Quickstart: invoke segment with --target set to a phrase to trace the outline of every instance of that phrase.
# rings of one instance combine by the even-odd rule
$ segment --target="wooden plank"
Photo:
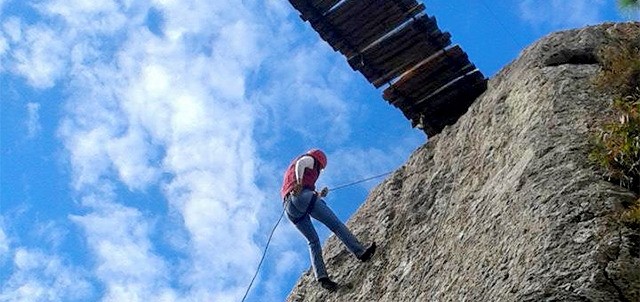
[[[432,93],[442,86],[467,73],[475,69],[475,66],[469,62],[467,56],[460,47],[456,45],[450,49],[441,51],[424,60],[400,76],[398,80],[385,90],[383,94],[383,98],[393,104],[406,101],[404,99],[414,100],[418,100]],[[401,94],[403,97],[396,96]]]
[[[435,19],[427,16],[422,16],[363,51],[363,53],[348,59],[349,64],[353,69],[361,72],[374,87],[379,87],[406,71],[433,54],[451,44],[449,33],[441,33],[437,26]]]
[[[307,21],[321,16],[331,8],[342,0],[288,0],[294,8],[299,11],[303,20]]]
[[[314,6],[318,7],[318,8],[323,14],[325,13],[341,1],[339,0],[313,0]]]
[[[347,32],[358,30],[367,29],[371,25],[377,25],[381,23],[387,23],[392,28],[396,28],[407,20],[406,15],[412,16],[419,13],[424,9],[424,5],[420,5],[415,0],[412,6],[406,7],[393,0],[362,0],[349,2],[338,9],[326,15],[326,18],[333,24],[342,28]]]
[[[325,14],[326,17],[337,24],[345,22],[359,15],[365,15],[372,19],[374,18],[381,17],[372,12],[383,10],[381,11],[385,12],[390,8],[394,8],[402,12],[408,12],[418,6],[422,6],[415,0],[349,0],[346,1],[335,9]]]
[[[343,24],[355,18],[364,19],[360,22],[371,21],[372,17],[375,19],[381,17],[372,14],[371,12],[393,9],[399,10],[397,5],[390,0],[361,0],[357,1],[349,1],[328,13],[324,16],[334,24]]]
[[[423,127],[423,131],[430,137],[440,133],[446,126],[455,124],[460,117],[466,113],[471,105],[475,100],[486,88],[486,82],[482,83],[478,83],[467,90],[459,94],[452,98],[447,102],[447,106],[441,106],[433,109],[428,112],[425,112],[418,115],[412,120],[412,124],[421,124]]]
[[[446,103],[448,99],[460,93],[469,85],[478,81],[476,78],[469,76],[463,76],[449,83],[430,95],[422,99],[417,101],[411,105],[412,109],[422,112],[428,111],[430,109],[438,107]],[[477,76],[481,75],[477,72],[473,73]]]
[[[401,91],[396,91],[393,93],[396,98],[405,99],[408,101],[392,103],[395,107],[400,109],[407,118],[411,120],[414,125],[420,123],[427,124],[432,130],[427,131],[429,135],[433,135],[438,132],[451,121],[455,122],[459,116],[466,112],[467,108],[480,94],[486,90],[486,80],[480,71],[476,70],[467,75],[442,87],[440,90],[421,100],[415,102],[413,98],[406,95]],[[384,91],[388,97],[391,87]],[[432,131],[434,128],[436,132]]]
[[[463,91],[451,98],[446,102],[446,106],[440,106],[422,114],[421,115],[421,121],[424,127],[423,131],[430,137],[440,133],[446,126],[455,124],[460,117],[466,113],[471,105],[486,89],[487,82],[484,80],[476,83],[468,87]]]
[[[394,86],[390,86],[384,90],[383,94],[383,98],[392,105],[397,108],[401,109],[416,101],[410,97],[401,90],[397,90]]]
[[[454,61],[451,59],[449,64],[440,65],[438,69],[431,70],[432,74],[421,74],[424,76],[419,76],[416,80],[401,88],[412,98],[419,100],[435,92],[441,87],[470,72],[477,68],[467,60],[458,60]]]
[[[487,81],[469,60],[467,56],[458,45],[444,51],[451,43],[450,35],[439,30],[436,20],[425,15],[417,16],[424,11],[424,5],[412,0],[288,0],[292,4],[320,35],[335,50],[346,56],[349,64],[353,69],[362,73],[369,82],[377,88],[399,76],[397,81],[383,92],[383,98],[402,111],[413,124],[422,123],[425,131],[429,136],[437,134],[447,125],[455,123],[474,101],[486,88]]]
[[[356,70],[360,71],[374,86],[379,87],[412,67],[429,56],[450,44],[450,35],[447,33],[441,33],[437,27],[433,18],[421,18],[407,26],[367,49],[363,52],[360,58],[356,57],[349,60],[350,65]]]
[[[343,34],[324,19],[319,19],[313,22],[310,22],[315,31],[319,34],[321,38],[325,41],[332,47],[334,51],[338,51],[350,53],[357,53],[357,49],[346,41]]]
[[[348,57],[352,56],[386,34],[395,29],[412,17],[424,10],[424,5],[420,4],[413,0],[402,3],[402,1],[386,0],[359,0],[357,1],[348,1],[336,9],[330,12],[323,18],[314,20],[310,20],[311,25],[320,35],[327,42],[336,50]],[[414,5],[407,10],[407,5]]]
[[[431,80],[426,80],[415,84],[407,88],[407,95],[413,99],[421,99],[432,94],[436,91],[443,86],[461,76],[461,74],[465,74],[472,71],[476,69],[474,65],[470,63],[462,66],[445,66],[446,69],[442,70],[438,77]]]
[[[416,30],[416,27],[409,25],[402,30],[388,37],[379,43],[363,51],[363,55],[374,58],[371,62],[387,63],[391,60],[398,60],[402,61],[403,58],[399,58],[398,54],[400,50],[408,48],[416,44],[425,44],[429,46],[430,38],[432,38],[428,32],[423,32]],[[429,22],[429,27],[431,27],[436,36],[440,34],[433,19],[424,22]],[[437,39],[434,36],[433,39]],[[439,51],[442,48],[438,48]]]
[[[468,108],[479,95],[486,90],[487,81],[480,71],[476,70],[465,77],[461,77],[457,80],[445,86],[437,92],[420,102],[406,103],[396,105],[411,122],[414,126],[422,124],[426,133],[431,136],[437,134],[447,125],[453,124],[462,115],[466,112]]]
[[[465,93],[468,88],[473,87],[478,83],[486,82],[486,80],[479,70],[475,70],[475,71],[448,84],[424,99],[420,100],[408,107],[414,110],[427,113],[430,109],[441,106],[449,100],[459,94]]]
[[[450,64],[450,59],[456,59],[462,57],[466,58],[466,54],[462,50],[459,45],[455,45],[449,49],[444,49],[438,52],[419,63],[414,67],[403,74],[393,85],[397,87],[402,87],[409,84],[407,83],[421,79],[425,75],[433,73],[433,70],[438,69],[440,66]]]
[[[400,10],[396,7],[392,7],[385,11],[375,12],[370,13],[374,16],[383,16],[377,18],[373,17],[369,19],[370,21],[362,24],[354,22],[359,20],[357,19],[352,19],[353,22],[344,24],[345,28],[345,35],[352,45],[356,45],[358,50],[366,49],[370,45],[398,28],[424,9],[424,5],[419,5],[412,10],[406,11]],[[349,53],[343,52],[345,56],[350,57],[354,55]]]
[[[476,69],[474,65],[470,63],[459,69],[452,69],[448,71],[444,71],[440,76],[430,81],[423,81],[414,83],[413,86],[398,89],[395,87],[391,86],[385,90],[385,95],[382,96],[392,104],[398,106],[409,105],[417,100],[420,100],[432,94],[448,83],[449,83],[457,78],[461,75],[472,71]]]

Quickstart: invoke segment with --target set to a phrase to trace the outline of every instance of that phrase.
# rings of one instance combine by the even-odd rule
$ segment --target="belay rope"
[[[262,255],[255,273],[251,280],[241,301],[244,302],[257,276],[265,258],[267,250],[269,246],[272,239],[274,233],[282,219],[285,212],[284,208],[281,214],[271,231],[264,249]],[[382,177],[394,173],[392,171],[377,175],[363,179],[337,186],[328,190],[331,192],[352,186],[361,183]]]
[[[242,299],[243,302],[244,302],[254,281],[265,258],[267,250],[273,236],[274,232],[284,216],[285,211],[284,208],[279,218],[271,231],[264,249],[259,263],[255,273],[251,280],[251,281]]]
[[[345,184],[337,186],[328,190],[331,192],[334,191],[348,187],[364,182],[382,177],[390,174],[394,172],[392,171],[374,176],[360,180]]]

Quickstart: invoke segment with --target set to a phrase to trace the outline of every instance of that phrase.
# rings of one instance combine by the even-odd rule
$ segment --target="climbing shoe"
[[[376,244],[374,241],[365,251],[363,254],[357,257],[360,261],[365,262],[371,259],[374,254],[375,254],[376,248]]]
[[[337,283],[336,283],[332,281],[327,277],[323,277],[323,278],[318,279],[318,281],[323,288],[327,290],[332,292],[336,291],[338,286]]]

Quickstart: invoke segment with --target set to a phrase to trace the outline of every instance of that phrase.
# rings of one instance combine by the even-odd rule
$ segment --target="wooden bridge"
[[[415,0],[288,0],[299,11],[302,19],[309,22],[318,34],[336,51],[344,55],[352,68],[360,73],[377,88],[388,85],[382,94],[384,99],[401,110],[414,126],[422,129],[429,137],[437,134],[446,126],[455,123],[479,95],[486,90],[487,80],[483,75],[469,60],[465,52],[458,46],[451,46],[450,34],[441,32],[434,17],[429,17],[424,11],[426,7]]]

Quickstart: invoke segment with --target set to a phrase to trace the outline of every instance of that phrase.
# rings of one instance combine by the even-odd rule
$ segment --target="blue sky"
[[[330,162],[319,183],[331,187],[398,168],[412,151],[427,140],[422,132],[412,129],[401,113],[381,100],[381,90],[375,90],[297,16],[287,0],[207,0],[139,0],[0,0],[0,152],[0,301],[239,301],[255,270],[269,232],[281,212],[278,192],[283,169],[295,155],[314,146],[326,149]],[[454,1],[424,1],[428,10],[487,76],[492,76],[527,45],[552,31],[608,21],[638,20],[638,14],[620,15],[613,1],[596,0]],[[278,227],[263,267],[247,301],[282,301],[309,264],[306,243],[288,221]],[[375,181],[334,192],[326,199],[344,221],[359,207]],[[329,235],[326,228],[318,228],[323,239]]]

